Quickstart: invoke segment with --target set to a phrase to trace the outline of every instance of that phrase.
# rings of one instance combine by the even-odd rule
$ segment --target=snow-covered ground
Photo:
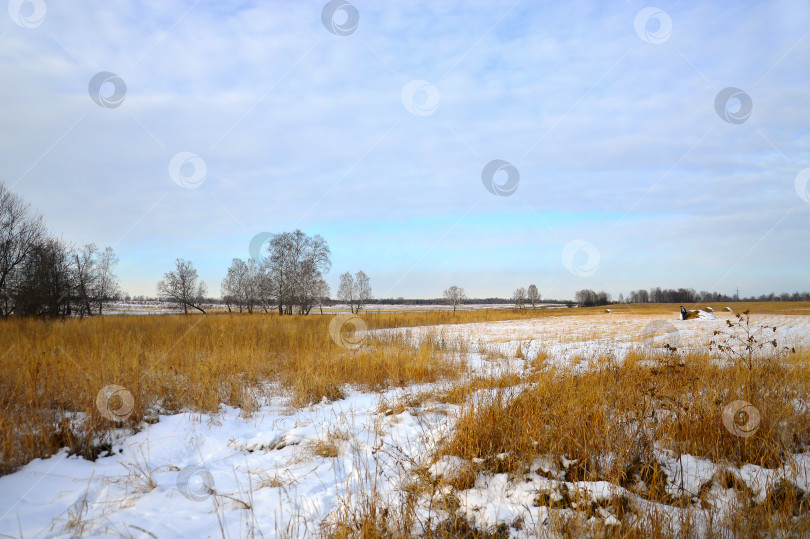
[[[250,418],[233,408],[222,406],[218,414],[185,413],[160,416],[158,423],[144,424],[137,434],[118,433],[110,454],[93,462],[67,455],[66,449],[49,459],[32,461],[17,472],[0,478],[0,537],[64,537],[118,535],[126,537],[189,537],[310,536],[318,533],[320,525],[375,492],[395,504],[416,470],[428,468],[433,475],[451,475],[463,462],[448,456],[434,463],[431,456],[440,441],[451,433],[459,406],[428,402],[396,413],[386,405],[409,393],[436,385],[374,393],[348,391],[349,397],[300,409],[290,408],[281,390]],[[471,375],[505,369],[520,370],[521,360],[513,359],[519,345],[528,359],[542,349],[558,364],[611,351],[619,359],[633,346],[677,341],[680,347],[705,346],[715,328],[722,328],[729,313],[717,313],[717,319],[681,321],[675,317],[616,315],[572,316],[403,330],[416,338],[430,331],[443,333],[449,340],[466,339],[471,345]],[[523,521],[522,530],[510,529],[517,536],[542,534],[552,513],[571,509],[553,509],[533,503],[540,494],[552,500],[577,493],[597,502],[606,497],[626,496],[640,507],[652,505],[615,485],[602,482],[565,482],[563,463],[537,459],[523,481],[513,481],[506,474],[480,475],[472,488],[459,495],[460,511],[479,527]],[[718,465],[686,455],[677,458],[660,449],[657,453],[673,487],[693,494],[723,469]],[[805,491],[809,490],[810,454],[795,455],[793,465],[770,471],[750,464],[732,472],[760,497],[768,486],[785,477]],[[810,316],[763,316],[756,322],[779,326],[779,339],[793,346],[810,346]],[[426,498],[417,509],[418,520],[423,523],[436,513]],[[719,503],[731,503],[733,492],[715,485],[712,496]],[[491,350],[500,351],[507,357],[494,367]],[[604,525],[615,525],[613,516],[605,511]],[[678,511],[670,506],[658,506],[659,511]]]
[[[62,452],[46,460],[35,460],[16,473],[0,478],[0,537],[60,537],[114,535],[142,537],[218,537],[222,526],[230,538],[262,533],[266,538],[286,531],[298,536],[310,535],[347,494],[362,492],[376,480],[382,492],[395,490],[399,476],[398,462],[424,455],[427,438],[438,425],[425,429],[423,419],[404,414],[389,418],[376,413],[380,395],[354,393],[346,399],[297,411],[270,404],[250,418],[241,417],[239,410],[223,406],[217,415],[185,413],[162,417],[136,434],[122,438],[112,446],[112,455],[92,462]]]
[[[585,369],[588,360],[609,356],[621,360],[631,349],[649,346],[661,348],[667,343],[685,352],[693,350],[706,350],[715,330],[727,330],[726,320],[735,320],[733,313],[717,313],[712,317],[681,321],[680,314],[666,315],[610,314],[551,317],[536,319],[422,327],[408,330],[415,341],[432,332],[441,335],[451,342],[463,341],[472,345],[474,351],[484,353],[488,351],[496,352],[509,358],[515,357],[519,347],[525,357],[531,359],[541,351],[547,354],[551,363],[561,366],[570,365],[573,361]],[[751,315],[751,325],[777,326],[775,336],[782,345],[797,347],[810,347],[810,316],[798,315]]]

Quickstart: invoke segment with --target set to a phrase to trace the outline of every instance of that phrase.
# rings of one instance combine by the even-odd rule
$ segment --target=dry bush
[[[398,502],[391,504],[385,502],[378,496],[370,496],[363,500],[354,503],[352,507],[345,506],[337,517],[336,522],[324,523],[320,532],[321,536],[332,539],[357,538],[357,537],[370,539],[383,538],[402,538],[411,537],[412,525],[411,515],[402,515],[400,510],[403,505]]]

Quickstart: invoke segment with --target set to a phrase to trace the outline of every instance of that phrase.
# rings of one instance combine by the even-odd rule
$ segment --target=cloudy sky
[[[375,2],[271,1],[84,1],[80,3],[12,0],[0,20],[0,180],[42,212],[51,231],[74,244],[113,245],[121,260],[118,273],[129,293],[155,295],[155,283],[179,256],[193,261],[215,296],[232,257],[246,258],[254,235],[298,229],[325,237],[331,247],[333,267],[327,279],[335,290],[340,272],[366,270],[377,297],[436,297],[452,283],[464,287],[471,297],[508,296],[518,287],[536,282],[544,298],[569,298],[580,288],[604,289],[613,294],[651,286],[690,287],[745,295],[810,289],[810,195],[810,100],[810,4],[806,2],[640,2],[440,1]]]

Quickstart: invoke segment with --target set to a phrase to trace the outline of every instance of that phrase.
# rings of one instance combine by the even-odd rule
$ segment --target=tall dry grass
[[[414,349],[404,336],[378,335],[365,341],[358,351],[337,346],[329,336],[330,316],[280,317],[276,315],[172,316],[116,316],[60,322],[16,319],[0,320],[0,473],[7,473],[33,458],[46,456],[63,447],[92,459],[104,449],[112,428],[135,428],[143,421],[153,421],[156,412],[187,410],[213,412],[223,403],[250,413],[265,399],[286,388],[294,406],[341,397],[347,385],[369,390],[459,378],[464,372],[464,351],[432,337]],[[416,397],[465,404],[456,430],[441,452],[479,461],[477,472],[522,473],[536,455],[565,460],[566,480],[603,479],[624,486],[651,501],[673,505],[693,503],[690,496],[668,494],[655,446],[720,462],[773,467],[785,462],[786,455],[810,447],[810,410],[795,405],[808,402],[810,387],[810,354],[802,352],[750,369],[742,365],[722,366],[709,360],[708,354],[692,354],[676,362],[638,352],[621,363],[607,360],[581,375],[547,367],[542,356],[529,362],[525,372],[506,374],[497,378],[469,378],[445,391]],[[755,503],[749,498],[726,526],[742,536],[758,526],[788,535],[809,534],[807,495],[786,485],[769,493],[765,502]],[[377,329],[601,313],[603,308],[520,310],[360,314],[370,329]],[[334,536],[396,535],[411,528],[403,517],[409,510],[386,502],[360,505],[332,530]],[[761,423],[753,438],[735,437],[722,426],[722,408],[736,398],[754,403],[761,413]],[[121,423],[109,420],[95,404],[100,389],[111,383],[121,386],[132,395],[132,410]],[[486,536],[461,517],[430,529],[437,536]],[[647,304],[615,306],[614,313],[677,313],[677,306]],[[810,304],[752,304],[752,313],[799,313]],[[564,534],[581,534],[580,520],[570,519],[554,524]],[[744,491],[734,476],[717,479]],[[619,531],[627,536],[646,535],[622,526]],[[623,500],[615,500],[617,514],[625,509]],[[397,404],[380,411],[398,414]],[[418,491],[405,497],[413,504]],[[470,485],[450,485],[459,491]],[[484,392],[490,397],[469,399]]]
[[[445,451],[467,459],[486,458],[505,453],[513,455],[507,468],[513,472],[540,454],[567,456],[580,462],[579,468],[570,471],[571,480],[606,480],[621,484],[632,478],[633,466],[651,458],[654,441],[677,453],[686,453],[718,462],[749,463],[771,468],[783,464],[785,455],[810,448],[810,409],[795,407],[796,402],[805,402],[810,392],[810,357],[805,353],[787,364],[772,365],[753,372],[745,367],[719,366],[698,355],[686,356],[683,365],[654,367],[644,364],[643,356],[632,357],[620,364],[579,374],[552,369],[543,370],[531,376],[528,386],[502,388],[489,399],[477,400],[465,410]],[[762,415],[756,434],[749,438],[735,436],[723,426],[722,414],[724,407],[735,400],[751,401]],[[606,467],[593,459],[606,454],[619,455]]]
[[[428,535],[439,537],[507,537],[510,532],[508,523],[491,529],[471,523],[467,514],[458,510],[458,502],[483,474],[508,473],[515,483],[523,481],[538,457],[554,463],[559,471],[550,475],[571,485],[578,481],[606,481],[623,487],[648,503],[640,505],[624,495],[597,501],[563,484],[559,491],[539,492],[533,504],[550,508],[548,526],[520,530],[517,535],[550,534],[565,536],[645,537],[696,536],[810,536],[810,495],[788,479],[769,485],[762,499],[745,484],[739,471],[750,463],[770,470],[785,467],[789,476],[794,454],[810,451],[810,351],[770,346],[768,330],[759,338],[726,341],[742,347],[739,354],[725,354],[715,346],[702,353],[656,352],[640,345],[621,362],[609,357],[594,361],[585,373],[547,365],[542,351],[520,374],[512,372],[488,378],[469,378],[447,389],[410,393],[395,403],[383,402],[379,411],[391,415],[421,408],[426,401],[462,404],[462,411],[451,435],[435,456],[450,455],[462,457],[468,464],[449,478],[435,478],[423,473],[409,488],[408,508],[416,498],[435,500],[446,516],[433,522],[415,522],[412,509],[409,520],[380,518],[379,502],[356,507],[354,519],[342,521],[344,536],[385,536],[395,523],[406,522],[408,531],[424,527]],[[683,455],[690,455],[717,463],[719,472],[693,492],[688,487],[673,485],[671,466]],[[738,399],[752,403],[760,414],[754,434],[749,437],[736,435],[724,425],[724,410]],[[747,317],[732,318],[729,332],[747,336]],[[713,497],[728,489],[734,492],[728,507]],[[775,305],[767,305],[760,312],[786,314]],[[613,514],[620,521],[607,527],[603,515]],[[766,352],[751,360],[745,347]]]
[[[478,472],[524,474],[537,456],[554,460],[564,472],[565,481],[606,481],[622,486],[649,501],[683,508],[708,506],[703,498],[712,485],[704,485],[700,492],[671,492],[660,461],[660,450],[669,450],[674,458],[687,454],[706,459],[722,466],[729,464],[739,467],[750,464],[772,469],[791,464],[790,455],[810,450],[810,353],[804,350],[776,362],[767,362],[752,370],[743,365],[722,365],[709,360],[707,355],[688,355],[673,363],[668,357],[631,354],[625,361],[580,374],[540,366],[527,380],[529,384],[499,389],[486,398],[472,400],[463,410],[452,437],[440,452],[480,463]],[[810,535],[810,494],[800,491],[789,481],[770,492],[764,502],[755,501],[753,494],[734,474],[714,478],[722,486],[739,490],[740,504],[722,526],[738,535],[748,535],[754,530],[767,530],[775,534]],[[761,415],[757,431],[750,437],[736,436],[723,425],[723,409],[736,399],[752,403]],[[663,521],[642,514],[647,519],[641,535],[667,536],[672,529],[664,526],[657,532],[653,529]],[[577,519],[554,523],[556,530],[576,535],[585,532]],[[607,535],[632,536],[641,533],[622,524]],[[621,514],[627,501],[617,497],[613,514]],[[566,507],[564,502],[539,501],[539,505]],[[580,509],[587,512],[588,504],[580,504]]]
[[[213,412],[223,403],[250,413],[279,386],[292,391],[292,405],[342,398],[345,385],[371,390],[457,377],[465,370],[461,353],[451,351],[436,340],[429,338],[415,348],[398,336],[369,336],[357,350],[343,348],[334,343],[329,334],[330,317],[281,317],[277,315],[191,316],[163,316],[112,316],[81,320],[53,321],[22,319],[0,320],[0,473],[7,473],[33,458],[49,455],[63,446],[92,459],[104,445],[105,435],[112,427],[137,425],[144,419],[151,421],[156,412],[187,410]],[[101,389],[112,384],[123,387],[132,397],[132,409],[121,423],[105,418],[95,403]],[[114,396],[109,404],[115,411],[121,408],[120,396]]]

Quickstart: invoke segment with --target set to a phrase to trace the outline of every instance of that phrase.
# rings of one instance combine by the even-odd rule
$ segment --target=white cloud
[[[377,270],[381,287],[398,284],[392,295],[431,295],[457,259],[468,260],[466,287],[481,295],[507,294],[537,271],[565,271],[550,250],[518,267],[500,259],[497,245],[482,249],[480,233],[444,229],[459,219],[490,223],[497,240],[499,227],[513,230],[515,215],[562,211],[588,224],[596,213],[609,213],[594,229],[604,257],[597,275],[609,290],[653,275],[661,286],[685,285],[727,272],[736,253],[756,243],[791,206],[796,208],[734,273],[755,292],[806,287],[795,270],[808,264],[807,244],[801,223],[809,210],[792,188],[796,172],[808,166],[807,129],[810,7],[797,1],[764,6],[716,3],[662,7],[673,19],[672,37],[658,46],[643,42],[632,24],[643,4],[537,3],[382,3],[357,2],[361,24],[352,36],[334,36],[321,25],[319,2],[194,3],[86,2],[81,9],[49,2],[46,20],[37,29],[20,28],[9,19],[0,22],[0,63],[2,115],[0,177],[43,211],[52,230],[77,243],[112,244],[135,271],[121,276],[138,292],[152,292],[134,281],[147,273],[156,281],[175,255],[195,260],[214,291],[232,256],[243,256],[253,233],[300,227],[311,233],[345,229],[345,222],[361,221],[368,228],[367,244],[387,248],[391,234],[434,249],[403,279],[408,263],[367,248],[348,261],[334,246],[352,244],[352,238],[331,238],[336,262]],[[513,196],[498,199],[482,188],[480,170],[492,159],[505,159],[519,168],[522,182]],[[171,157],[184,150],[204,158],[209,174],[200,188],[188,193],[171,182],[167,169]],[[119,109],[101,109],[86,94],[89,78],[102,69],[124,78],[129,92]],[[714,95],[727,86],[741,87],[753,98],[753,115],[742,125],[725,124],[714,111]],[[401,103],[402,87],[414,78],[430,81],[441,95],[433,115],[412,116]],[[539,224],[535,235],[551,234],[562,246],[582,233],[568,221],[549,232]],[[674,269],[667,250],[714,264],[693,270]],[[560,276],[559,296],[570,295],[580,284]],[[783,267],[785,278],[776,281],[762,270]],[[422,227],[416,219],[440,219],[436,227]]]

